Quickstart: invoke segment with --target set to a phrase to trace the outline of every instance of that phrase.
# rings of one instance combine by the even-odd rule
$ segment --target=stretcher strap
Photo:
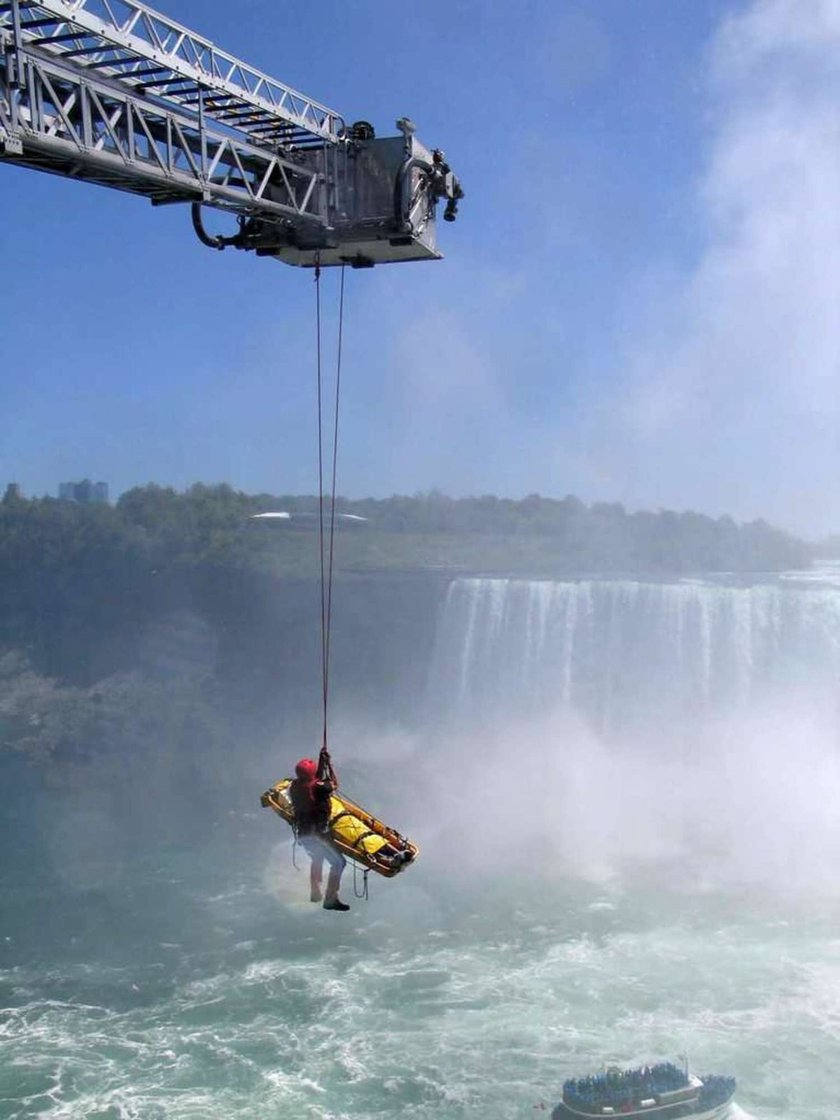
[[[333,827],[335,823],[345,816],[356,816],[352,813],[350,811],[345,809],[340,811],[331,818],[330,818],[328,823],[329,827]]]
[[[362,834],[353,841],[353,846],[358,847],[366,854],[368,854],[364,848],[363,843],[368,837],[375,836],[379,836],[379,834],[372,830],[368,830]],[[374,854],[371,858],[375,858]]]
[[[384,839],[379,833],[374,830],[368,829],[348,844],[352,847],[357,848],[363,853],[368,855],[362,843],[368,838],[372,836],[378,837]],[[355,819],[359,819],[356,815],[348,810],[343,810],[333,816],[329,821],[329,827],[333,828],[336,823],[344,817],[350,817]],[[348,843],[342,836],[343,843]]]

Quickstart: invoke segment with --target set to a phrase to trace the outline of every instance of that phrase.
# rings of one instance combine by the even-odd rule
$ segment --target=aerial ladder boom
[[[417,138],[411,120],[398,120],[399,135],[379,139],[366,121],[347,126],[339,114],[224,52],[212,43],[136,0],[0,0],[0,163],[8,162],[142,195],[156,204],[191,203],[194,229],[204,243],[214,248],[235,247],[303,266],[343,264],[365,267],[381,262],[439,258],[435,226],[437,203],[445,199],[445,220],[454,220],[463,191],[440,150],[429,150]],[[202,211],[204,205],[235,214],[237,229],[226,236],[206,231]]]

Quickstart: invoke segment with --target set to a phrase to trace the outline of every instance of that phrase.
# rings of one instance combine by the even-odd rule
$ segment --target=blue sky
[[[835,0],[574,0],[506,5],[465,0],[399,6],[373,0],[322,4],[160,0],[165,12],[253,64],[354,119],[369,119],[384,136],[400,115],[412,116],[425,143],[443,147],[467,190],[458,223],[439,225],[445,260],[348,274],[339,490],[352,497],[440,489],[451,494],[562,495],[769,520],[809,536],[840,530],[837,257],[840,172],[840,4]],[[248,491],[311,492],[316,488],[313,283],[312,274],[238,252],[213,253],[196,242],[186,208],[154,209],[144,200],[4,165],[0,170],[0,247],[4,264],[0,398],[0,479],[19,481],[27,494],[55,493],[59,479],[107,479],[113,494],[150,480],[175,486],[224,480]],[[334,302],[337,273],[325,276],[325,300]]]

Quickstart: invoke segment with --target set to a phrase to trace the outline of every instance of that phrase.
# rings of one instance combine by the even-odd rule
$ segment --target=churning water
[[[144,1120],[443,1118],[493,1120],[540,1115],[558,1099],[563,1079],[613,1061],[626,1064],[687,1053],[695,1070],[737,1075],[739,1108],[762,1120],[834,1120],[840,1039],[840,894],[835,887],[840,849],[836,692],[840,594],[830,584],[735,586],[457,581],[442,612],[431,679],[429,726],[401,736],[397,772],[381,761],[387,729],[375,727],[357,748],[385,814],[422,844],[419,864],[392,882],[376,881],[368,903],[352,899],[350,915],[329,914],[306,902],[306,874],[293,869],[281,824],[270,813],[239,813],[220,823],[215,838],[187,848],[148,850],[116,865],[108,859],[107,830],[74,816],[59,846],[16,847],[4,861],[0,1034],[0,1116]]]

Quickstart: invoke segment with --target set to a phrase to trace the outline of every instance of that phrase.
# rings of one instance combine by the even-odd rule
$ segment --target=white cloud
[[[631,386],[620,404],[621,452],[635,459],[634,483],[646,500],[671,505],[716,505],[741,517],[766,516],[797,530],[816,534],[840,528],[840,489],[833,483],[840,470],[840,101],[840,1],[760,0],[723,23],[710,52],[711,144],[706,175],[698,187],[698,201],[705,224],[705,248],[692,271],[676,290],[659,292],[658,336],[649,331],[633,348]]]
[[[404,327],[397,340],[394,366],[401,388],[404,405],[408,412],[430,408],[436,410],[471,404],[482,404],[495,397],[499,377],[481,350],[480,341],[469,331],[460,317],[453,312],[438,308],[414,319]]]

